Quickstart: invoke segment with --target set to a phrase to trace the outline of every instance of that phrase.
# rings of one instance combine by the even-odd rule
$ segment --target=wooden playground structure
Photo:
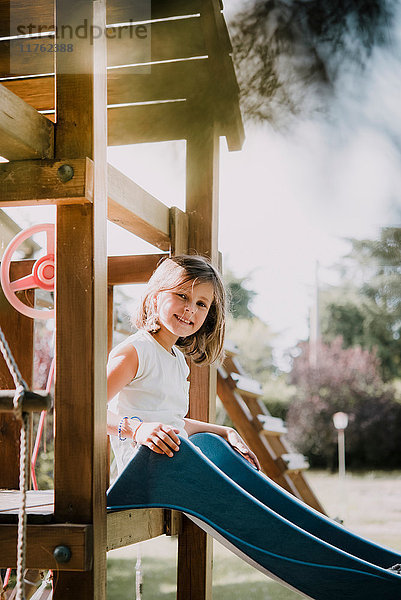
[[[211,597],[211,544],[208,536],[189,520],[159,509],[107,513],[105,500],[108,478],[105,365],[113,337],[113,286],[147,281],[162,253],[196,252],[207,255],[217,264],[219,137],[225,136],[230,150],[240,150],[244,136],[229,37],[219,0],[155,0],[137,3],[127,0],[10,0],[0,0],[0,155],[9,161],[0,164],[0,208],[49,204],[57,205],[55,248],[56,367],[54,401],[55,427],[54,492],[28,492],[27,569],[54,569],[54,599],[106,599],[106,554],[109,550],[164,534],[178,534],[177,599],[199,600]],[[168,207],[107,163],[107,146],[166,141],[186,139],[186,211]],[[19,425],[9,405],[0,412],[1,451],[0,492],[0,567],[15,567],[17,530],[15,509],[18,504],[18,453]],[[31,386],[34,345],[34,320],[20,314],[0,295],[0,323],[24,379]],[[190,416],[197,419],[213,420],[218,375],[213,367],[191,368]],[[107,219],[156,246],[157,254],[107,257],[106,242]],[[11,281],[23,277],[32,272],[33,260],[24,260],[11,263]],[[13,383],[5,363],[0,358],[0,389],[13,390]],[[70,548],[71,557],[63,563],[54,550],[61,546]],[[33,304],[34,290],[16,293]]]

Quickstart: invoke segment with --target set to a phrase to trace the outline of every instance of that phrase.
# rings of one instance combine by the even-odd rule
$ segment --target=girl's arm
[[[107,414],[107,434],[114,436],[120,436],[128,440],[148,446],[154,452],[173,456],[173,451],[178,451],[180,441],[177,435],[179,430],[158,422],[144,423],[128,418],[132,415],[117,415],[108,409]],[[138,369],[139,361],[137,352],[134,346],[128,344],[121,346],[117,346],[110,354],[107,367],[107,398],[108,402],[135,378]],[[121,427],[119,432],[120,423]]]
[[[225,439],[230,445],[259,470],[261,469],[258,459],[254,453],[247,446],[237,431],[233,428],[187,418],[185,418],[185,429],[188,435],[189,436],[195,433],[206,432],[217,434]]]
[[[134,346],[128,344],[123,346],[118,346],[110,353],[107,368],[107,400],[108,402],[128,384],[136,375],[138,369],[139,361],[137,352]]]

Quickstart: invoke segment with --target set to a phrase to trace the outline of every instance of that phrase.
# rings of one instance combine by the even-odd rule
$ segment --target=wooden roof
[[[244,134],[238,99],[238,88],[231,56],[232,48],[219,0],[154,0],[150,1],[108,0],[107,5],[107,21],[111,35],[107,42],[108,54],[108,145],[115,145],[183,139],[188,137],[194,119],[213,119],[218,125],[219,134],[226,136],[229,150],[238,150],[242,146]],[[29,31],[29,24],[33,24],[32,33],[38,32],[39,24],[48,35],[41,37],[27,37],[22,40],[24,46],[40,43],[45,50],[57,41],[55,35],[54,0],[0,0],[0,83],[50,119],[56,120],[55,91],[55,53],[51,51],[19,51],[22,39],[11,37]],[[132,34],[132,28],[146,26],[147,43]],[[138,31],[144,36],[145,28]]]

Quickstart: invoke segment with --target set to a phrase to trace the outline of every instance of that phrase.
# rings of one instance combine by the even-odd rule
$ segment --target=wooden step
[[[264,435],[267,437],[271,435],[280,436],[278,435],[283,435],[287,433],[287,429],[285,425],[283,420],[280,418],[267,415],[263,415],[259,414],[258,417],[259,422],[261,422],[263,426],[262,433]]]
[[[260,397],[262,394],[262,387],[259,382],[241,374],[235,373],[231,373],[231,378],[236,382],[236,386],[238,391],[243,394],[254,397]]]
[[[287,453],[281,455],[281,459],[282,458],[286,464],[286,473],[290,472],[299,471],[305,470],[309,468],[309,464],[306,458],[302,454],[298,453]]]

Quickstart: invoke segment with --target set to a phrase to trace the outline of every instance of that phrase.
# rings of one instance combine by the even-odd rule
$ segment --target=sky
[[[284,134],[269,127],[246,123],[246,139],[242,152],[228,152],[225,140],[221,138],[219,244],[224,264],[239,277],[248,276],[247,286],[258,293],[251,308],[276,334],[276,359],[279,364],[285,349],[308,337],[308,316],[313,300],[317,260],[320,286],[336,284],[338,275],[333,266],[349,249],[348,237],[374,237],[385,225],[399,225],[397,214],[400,208],[401,170],[401,124],[399,102],[401,95],[401,63],[396,49],[390,51],[381,50],[374,53],[371,64],[357,85],[345,80],[344,93],[337,100],[337,110],[331,114],[330,120],[299,120],[290,131]],[[110,148],[108,161],[169,206],[185,207],[185,141]],[[155,252],[155,248],[114,226],[109,225],[109,254]],[[44,207],[34,211],[23,208],[6,211],[22,226],[51,219],[53,212]]]

